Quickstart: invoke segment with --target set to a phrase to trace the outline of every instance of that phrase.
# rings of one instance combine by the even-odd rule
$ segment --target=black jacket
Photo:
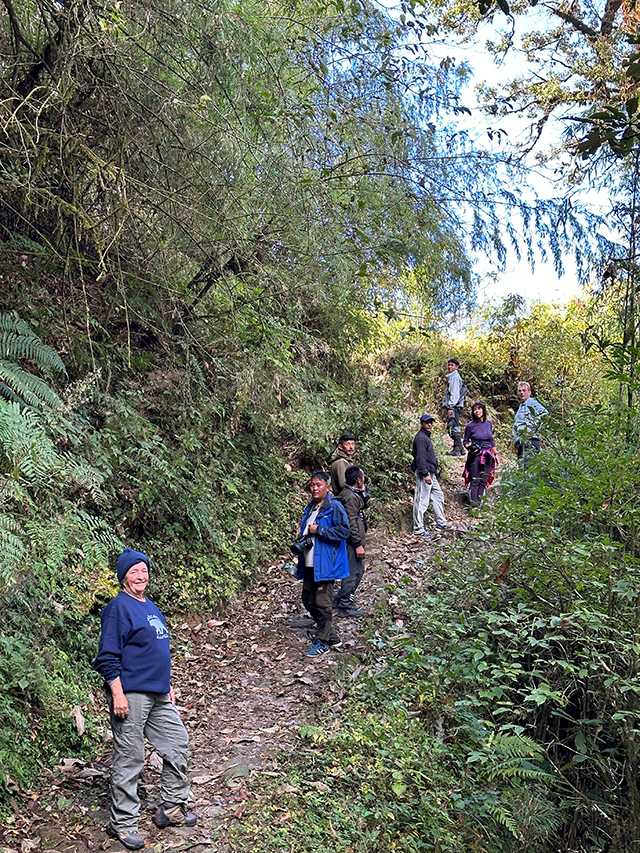
[[[365,502],[360,491],[346,484],[337,498],[343,505],[346,511],[349,520],[350,530],[350,535],[348,540],[354,548],[360,545],[365,546],[365,536],[367,528],[363,512],[365,506]]]
[[[412,467],[414,471],[422,476],[438,473],[438,466],[432,441],[425,429],[421,428],[414,439],[412,453],[414,460]]]

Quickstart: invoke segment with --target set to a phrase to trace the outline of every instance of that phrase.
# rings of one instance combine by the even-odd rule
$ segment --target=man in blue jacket
[[[330,475],[322,470],[312,473],[309,489],[312,500],[305,509],[300,526],[300,534],[309,534],[310,547],[299,553],[297,578],[303,581],[302,600],[304,606],[316,623],[317,627],[315,639],[311,646],[304,654],[315,659],[328,652],[330,647],[336,648],[341,645],[341,640],[333,624],[332,617],[333,589],[335,580],[348,577],[349,573],[346,540],[350,533],[349,521],[344,507],[330,492]]]

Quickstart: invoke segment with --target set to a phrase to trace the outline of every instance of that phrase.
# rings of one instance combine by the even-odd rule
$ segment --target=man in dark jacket
[[[342,643],[332,621],[333,586],[335,580],[349,577],[349,568],[345,541],[349,534],[349,522],[344,507],[330,492],[330,475],[322,470],[312,473],[309,488],[312,500],[304,510],[299,533],[309,535],[311,546],[299,554],[297,578],[303,581],[302,599],[304,606],[317,625],[316,637],[310,648],[304,654],[309,657],[318,657],[328,652],[330,647],[338,648]]]
[[[431,502],[436,521],[436,530],[443,530],[453,529],[444,515],[444,496],[441,488],[437,480],[438,466],[432,441],[430,436],[435,422],[434,417],[428,414],[422,414],[420,421],[422,427],[414,439],[412,451],[413,459],[412,468],[416,475],[416,482],[413,506],[413,531],[414,535],[429,536],[424,527],[424,515]]]
[[[355,592],[361,581],[364,572],[365,544],[365,537],[367,528],[364,512],[366,502],[363,495],[364,485],[364,472],[357,466],[351,466],[345,470],[345,486],[339,494],[337,499],[343,504],[349,520],[350,534],[346,541],[349,569],[349,577],[343,580],[339,591],[333,602],[333,606],[337,609],[337,615],[343,617],[358,617],[363,615],[365,611],[355,608]]]
[[[331,458],[330,474],[331,476],[331,491],[335,496],[339,495],[345,484],[345,473],[348,468],[354,465],[355,441],[354,436],[350,433],[343,433],[338,440],[338,445]]]

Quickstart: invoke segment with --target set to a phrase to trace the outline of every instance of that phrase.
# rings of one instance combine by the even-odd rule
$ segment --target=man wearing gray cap
[[[164,617],[155,605],[144,596],[149,580],[149,559],[145,554],[127,548],[117,560],[117,575],[122,588],[119,594],[107,604],[101,614],[102,629],[98,653],[92,666],[104,677],[109,707],[114,749],[111,780],[111,814],[107,832],[132,851],[144,847],[146,843],[138,833],[140,802],[136,784],[145,762],[145,736],[162,756],[161,801],[152,819],[160,829],[171,825],[192,827],[197,823],[196,816],[186,810],[189,788],[187,772],[188,734],[175,707],[175,697],[171,682],[171,662],[168,630]]]
[[[437,480],[438,466],[432,441],[431,434],[435,421],[434,416],[427,414],[423,414],[420,419],[421,429],[414,438],[412,452],[413,458],[412,469],[416,475],[416,482],[413,505],[413,534],[421,536],[429,536],[424,527],[424,515],[431,501],[436,522],[436,530],[452,530],[452,525],[448,523],[444,513],[444,496],[441,488]]]

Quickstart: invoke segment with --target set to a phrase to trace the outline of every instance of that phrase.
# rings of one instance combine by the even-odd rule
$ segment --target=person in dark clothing
[[[113,756],[111,780],[111,813],[107,831],[128,849],[135,850],[145,846],[145,842],[138,833],[139,799],[136,786],[145,761],[145,736],[163,757],[161,793],[163,801],[153,816],[153,821],[160,829],[171,825],[193,827],[197,821],[195,815],[186,810],[190,787],[187,772],[188,734],[175,707],[175,697],[171,682],[171,662],[168,630],[164,617],[155,605],[144,596],[149,580],[149,559],[142,553],[127,548],[117,560],[117,575],[122,587],[120,593],[106,605],[101,614],[102,629],[97,656],[92,667],[104,677],[113,735]]]
[[[366,502],[363,493],[365,485],[365,474],[358,466],[352,466],[345,471],[345,478],[346,484],[337,498],[344,506],[349,520],[350,534],[346,541],[346,545],[349,565],[349,577],[343,580],[338,594],[334,598],[333,605],[337,610],[337,615],[343,617],[358,617],[363,615],[364,611],[355,607],[355,593],[361,581],[364,572],[365,546],[365,537],[367,528],[364,512]]]
[[[492,431],[492,422],[487,420],[486,406],[483,402],[479,401],[472,405],[472,420],[466,425],[464,434],[463,445],[468,451],[464,474],[465,480],[465,486],[469,488],[469,496],[472,508],[479,506],[486,489],[493,480],[495,469],[499,462],[499,458]]]
[[[422,414],[420,421],[422,427],[414,439],[412,451],[413,458],[412,469],[416,475],[416,484],[414,493],[413,512],[413,531],[414,535],[429,536],[424,527],[424,515],[431,502],[436,520],[436,530],[443,530],[453,529],[444,515],[444,496],[437,479],[438,465],[430,435],[436,420],[430,414]]]
[[[303,581],[302,600],[304,606],[317,625],[315,640],[305,654],[309,657],[318,657],[328,652],[330,647],[338,648],[342,643],[332,621],[333,589],[335,580],[349,577],[349,567],[345,541],[350,533],[349,522],[344,506],[330,493],[330,475],[322,470],[312,473],[309,488],[312,500],[304,510],[299,534],[308,534],[312,541],[312,546],[301,553],[298,558],[297,579]]]
[[[331,458],[332,459],[330,468],[331,482],[331,491],[336,497],[345,486],[345,473],[348,468],[354,465],[355,439],[351,433],[343,433],[338,440],[338,445]]]

